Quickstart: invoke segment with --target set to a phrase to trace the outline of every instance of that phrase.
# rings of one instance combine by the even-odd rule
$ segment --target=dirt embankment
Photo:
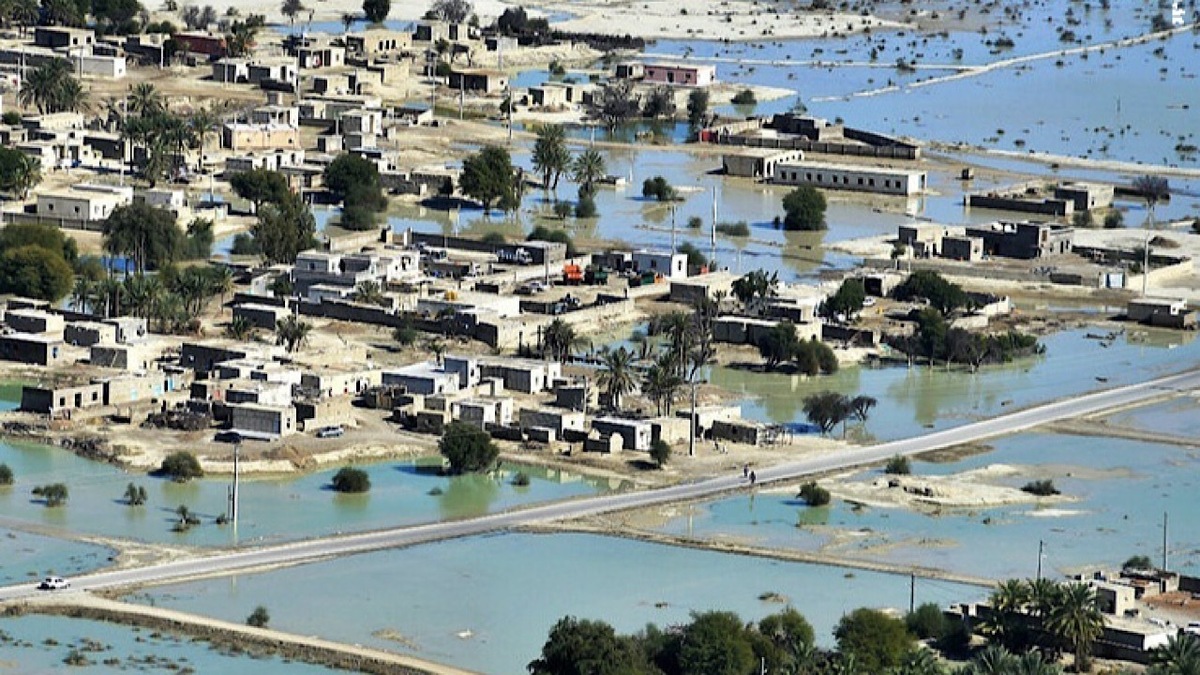
[[[71,594],[8,605],[4,610],[5,615],[17,615],[27,612],[106,621],[164,631],[183,633],[207,641],[217,649],[239,652],[247,651],[255,655],[274,655],[318,665],[350,671],[388,675],[470,675],[470,672],[386,651],[344,644],[318,638],[297,635],[267,628],[257,628],[166,609],[125,603],[85,594]]]

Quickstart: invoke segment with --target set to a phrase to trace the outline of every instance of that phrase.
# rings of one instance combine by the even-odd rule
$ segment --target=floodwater
[[[803,422],[803,397],[828,389],[849,395],[871,395],[880,401],[864,425],[849,428],[860,438],[886,440],[909,437],[1073,395],[1136,382],[1184,370],[1200,362],[1200,345],[1191,333],[1131,330],[1110,343],[1087,335],[1107,335],[1111,327],[1092,327],[1059,332],[1042,338],[1047,353],[1004,364],[983,367],[974,374],[965,369],[900,365],[847,367],[830,376],[808,377],[726,366],[711,368],[709,380],[739,395],[744,417],[770,423],[785,424]]]
[[[162,587],[126,599],[240,621],[256,604],[268,607],[275,628],[399,651],[411,651],[421,657],[487,673],[519,673],[538,654],[551,625],[565,614],[603,620],[623,632],[633,632],[652,622],[662,626],[686,621],[689,612],[717,609],[735,611],[749,621],[780,610],[784,605],[758,600],[761,593],[780,593],[812,621],[820,645],[832,645],[832,627],[841,614],[861,606],[908,608],[909,582],[907,577],[785,562],[582,534],[507,534],[443,542],[407,549],[373,553],[254,575]],[[940,582],[917,581],[916,602],[947,603],[983,597],[983,589]],[[310,589],[321,589],[322,612],[312,612]]]
[[[0,586],[27,582],[34,583],[47,576],[62,576],[67,577],[94,570],[107,565],[110,557],[114,552],[108,548],[75,541],[56,538],[0,527],[0,547],[4,552],[0,560]]]
[[[360,466],[371,476],[372,488],[368,494],[350,495],[333,492],[328,485],[339,466],[303,476],[280,478],[248,478],[241,483],[239,527],[213,525],[214,518],[226,512],[229,478],[211,477],[180,484],[85,460],[61,449],[35,445],[0,443],[0,461],[12,467],[18,483],[0,492],[0,513],[11,523],[24,522],[50,531],[73,532],[145,541],[198,546],[256,545],[332,534],[471,517],[533,503],[591,495],[621,486],[615,483],[547,469],[506,465],[494,475],[438,476],[439,458],[382,462]],[[64,481],[71,494],[65,506],[48,508],[29,494],[33,486]],[[172,532],[180,504],[201,517],[203,524],[183,533]],[[128,507],[121,498],[130,481],[147,488],[150,499],[141,507]],[[531,477],[528,487],[511,484],[518,469]]]
[[[1170,568],[1193,573],[1200,571],[1200,536],[1187,520],[1200,505],[1197,472],[1200,467],[1200,449],[1100,437],[1028,433],[990,441],[991,451],[944,463],[915,460],[911,467],[914,475],[946,475],[997,464],[1019,466],[1019,474],[995,481],[1016,488],[1032,480],[1050,478],[1070,501],[1043,505],[1025,504],[986,508],[930,508],[917,512],[899,508],[859,507],[837,500],[829,507],[809,508],[791,494],[765,492],[728,498],[684,508],[662,530],[702,538],[733,538],[764,546],[824,552],[850,558],[919,566],[1000,579],[1035,575],[1039,540],[1045,544],[1044,572],[1063,575],[1087,569],[1114,568],[1133,555],[1148,555],[1160,561],[1163,513],[1173,514],[1175,526],[1170,529]],[[1198,411],[1195,402],[1172,416],[1195,418]],[[868,480],[882,476],[881,468],[858,473],[855,479]]]
[[[154,673],[227,673],[252,671],[260,675],[277,675],[331,673],[330,669],[273,657],[253,658],[252,665],[245,655],[226,654],[210,648],[207,642],[104,622],[52,616],[25,615],[0,619],[0,669],[32,675],[72,672],[100,672],[135,671]],[[63,662],[75,649],[90,661],[88,666],[67,666]]]

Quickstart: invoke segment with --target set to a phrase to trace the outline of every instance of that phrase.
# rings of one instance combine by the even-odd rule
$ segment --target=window
[[[806,179],[807,181],[811,181],[812,179],[812,174],[811,172],[807,172],[806,175]]]
[[[49,212],[54,210],[54,205],[53,203],[49,203],[47,207]]]
[[[869,179],[868,180],[870,188],[875,186],[875,180],[874,178],[871,178]]]
[[[864,179],[861,177],[859,177],[857,181],[858,186],[862,186],[864,183]]]

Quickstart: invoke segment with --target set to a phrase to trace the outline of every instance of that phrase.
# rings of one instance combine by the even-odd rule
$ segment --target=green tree
[[[799,186],[783,198],[783,207],[785,214],[783,225],[785,230],[813,231],[826,229],[825,216],[827,205],[825,197],[821,192],[810,186]]]
[[[559,620],[551,629],[539,657],[527,665],[530,675],[634,675],[648,671],[644,658],[631,640],[618,635],[610,625],[600,621],[594,621],[567,616]]]
[[[686,241],[679,245],[677,251],[687,256],[687,264],[689,268],[697,268],[706,267],[709,261],[702,251],[692,243]]]
[[[566,255],[571,258],[578,256],[578,251],[571,236],[566,230],[554,228],[550,228],[539,225],[534,228],[525,239],[528,241],[544,241],[548,242],[561,243],[566,246]]]
[[[660,438],[653,441],[650,448],[649,453],[651,459],[660,470],[670,459],[672,452],[670,444]]]
[[[260,605],[255,608],[246,621],[247,625],[258,628],[266,628],[270,620],[269,612],[265,607]]]
[[[36,245],[30,245],[4,250],[0,257],[0,292],[57,302],[72,292],[73,272],[59,253]]]
[[[440,20],[452,23],[465,23],[472,12],[472,4],[466,0],[434,0],[430,8],[429,12]]]
[[[596,183],[605,177],[606,169],[605,162],[601,154],[594,149],[589,148],[575,157],[571,167],[573,179],[580,185],[580,195],[581,199],[585,194],[590,197],[594,192]]]
[[[490,211],[493,203],[511,201],[515,196],[517,187],[514,169],[508,151],[501,147],[488,145],[475,154],[464,159],[462,172],[459,185],[462,192],[480,202],[485,211]]]
[[[735,298],[749,310],[758,304],[776,295],[779,285],[778,272],[768,273],[760,269],[747,273],[732,282],[731,290]]]
[[[683,628],[678,649],[677,661],[681,672],[699,675],[747,675],[755,665],[754,651],[746,630],[739,617],[731,612],[711,611],[700,613],[692,613],[692,622]]]
[[[18,101],[23,106],[36,108],[40,114],[83,110],[86,106],[86,94],[78,80],[74,77],[71,63],[65,59],[55,58],[27,72],[18,91]]]
[[[371,191],[378,194],[377,202],[382,198],[382,189],[381,180],[377,165],[370,160],[358,155],[345,153],[340,155],[326,167],[324,174],[324,182],[327,188],[337,199],[347,202],[349,197],[359,197],[358,201],[370,201]]]
[[[903,301],[910,301],[917,298],[925,299],[944,316],[948,316],[959,309],[971,306],[971,299],[959,285],[949,282],[937,272],[932,270],[919,270],[912,273],[892,291],[893,298]]]
[[[287,353],[292,353],[298,350],[306,341],[312,329],[312,325],[294,315],[290,315],[276,322],[276,343],[285,347]]]
[[[675,190],[665,178],[661,176],[644,179],[642,190],[642,194],[644,198],[648,198],[652,197],[661,202],[674,200],[676,196]]]
[[[1154,563],[1149,556],[1143,555],[1134,555],[1127,559],[1122,565],[1122,569],[1145,571],[1151,571],[1155,569]]]
[[[1114,209],[1106,214],[1103,220],[1103,227],[1106,229],[1121,229],[1124,225],[1124,219],[1121,211]]]
[[[13,484],[14,480],[14,475],[12,470],[6,463],[0,463],[0,486],[9,486]]]
[[[658,119],[658,118],[671,117],[675,116],[676,108],[674,90],[667,86],[658,86],[651,89],[647,94],[642,110],[643,117]]]
[[[660,359],[644,372],[641,385],[642,392],[655,403],[657,415],[671,414],[671,407],[684,381],[674,363],[670,352],[665,352]]]
[[[137,506],[144,505],[147,500],[147,490],[142,486],[138,486],[131,482],[128,484],[123,496],[128,506]]]
[[[457,474],[482,471],[488,469],[494,465],[499,456],[499,449],[486,431],[470,424],[456,421],[446,426],[439,442],[439,452],[449,463],[451,472]]]
[[[759,340],[757,346],[761,356],[766,360],[768,369],[774,369],[781,363],[789,361],[794,357],[800,341],[796,333],[795,324],[786,321],[778,323],[765,332]]]
[[[553,358],[561,362],[565,361],[573,349],[581,344],[581,339],[576,332],[573,326],[567,323],[557,316],[545,329],[543,338],[547,353]]]
[[[281,203],[286,200],[291,192],[286,177],[281,172],[265,169],[252,169],[252,170],[235,173],[229,179],[230,186],[239,197],[249,200],[254,206],[255,214],[266,203]]]
[[[911,474],[911,466],[910,461],[906,456],[900,455],[895,455],[886,462],[884,470],[885,474],[900,475],[906,475]]]
[[[66,502],[69,496],[69,491],[66,485],[62,483],[54,483],[33,488],[32,494],[42,499],[46,507],[56,507],[61,505]]]
[[[951,626],[949,621],[940,607],[933,603],[923,603],[905,616],[905,624],[909,632],[919,639],[925,640],[929,639],[939,640],[950,631]]]
[[[640,99],[634,94],[632,82],[628,80],[623,79],[609,82],[597,90],[589,107],[589,115],[599,120],[611,131],[638,113],[640,109]]]
[[[362,9],[367,20],[374,24],[378,24],[384,22],[390,13],[391,8],[391,4],[390,0],[363,0]]]
[[[849,319],[861,311],[866,298],[865,288],[862,279],[852,278],[844,281],[834,295],[830,296],[820,307],[820,314],[827,318],[834,318],[841,315]]]
[[[541,174],[543,189],[557,189],[560,176],[567,171],[571,163],[571,154],[566,144],[565,130],[562,125],[554,124],[547,124],[539,127],[532,154],[532,162],[534,170]]]
[[[1200,643],[1192,635],[1184,634],[1170,636],[1166,645],[1157,648],[1151,651],[1150,656],[1151,667],[1147,675],[1195,675],[1200,672]]]
[[[336,473],[332,479],[332,486],[335,491],[346,493],[363,493],[369,491],[371,486],[370,478],[366,471],[356,468],[347,466],[342,468]]]
[[[818,507],[828,505],[832,497],[829,491],[816,483],[811,481],[802,485],[797,495],[798,498],[802,500],[810,507]]]
[[[807,396],[803,399],[803,409],[809,422],[819,427],[823,434],[827,434],[831,431],[840,423],[848,419],[853,412],[847,397],[839,393],[830,391],[825,391]]]
[[[1169,198],[1170,192],[1168,180],[1162,177],[1150,175],[1143,175],[1134,179],[1133,184],[1134,190],[1140,194],[1147,206],[1147,227],[1153,228],[1155,223],[1154,212],[1156,204]]]
[[[691,127],[696,128],[700,127],[707,119],[709,103],[709,95],[707,90],[698,88],[692,90],[689,94],[687,104],[688,122]]]
[[[225,336],[238,341],[248,341],[255,335],[255,327],[245,316],[234,316],[224,330]]]
[[[265,204],[258,214],[257,222],[252,226],[251,232],[265,259],[270,263],[294,263],[298,253],[315,245],[315,220],[308,206],[304,204],[299,195],[289,193],[281,201]]]
[[[598,375],[598,383],[606,392],[613,408],[620,409],[622,397],[636,389],[636,380],[633,368],[634,354],[622,346],[615,350],[606,348],[600,353],[601,363],[601,369]]]
[[[1062,586],[1061,591],[1045,620],[1045,628],[1056,643],[1066,646],[1072,650],[1075,656],[1075,669],[1080,672],[1089,672],[1091,648],[1096,640],[1102,635],[1104,627],[1104,618],[1100,611],[1095,590],[1082,583],[1070,583]]]
[[[40,161],[35,158],[29,156],[15,148],[5,147],[0,147],[0,189],[22,200],[28,197],[28,192],[42,180]]]
[[[143,274],[150,269],[157,269],[177,259],[180,253],[183,236],[176,223],[176,217],[173,212],[152,206],[143,201],[136,201],[130,204],[116,207],[103,224],[104,250],[111,255],[125,255],[132,261],[136,272]]]
[[[244,20],[236,20],[231,23],[226,38],[227,51],[231,57],[244,57],[251,53],[256,45],[257,34],[265,25],[265,19],[262,15],[251,14]]]
[[[899,666],[914,647],[914,640],[902,621],[872,609],[860,608],[843,617],[836,626],[834,633],[839,650],[845,655],[852,655],[863,672],[878,673]]]
[[[815,639],[814,631],[811,625],[801,613],[789,606],[780,612],[763,618],[758,625],[758,632],[774,646],[775,663],[767,663],[769,673],[782,672],[799,673],[813,651]]]
[[[305,6],[302,4],[301,0],[283,0],[280,9],[281,14],[287,17],[292,30],[294,30],[294,25],[296,17],[306,10]]]
[[[211,220],[200,218],[195,218],[187,226],[184,238],[182,242],[179,257],[183,260],[202,260],[207,259],[211,256],[214,239],[213,230],[214,224]]]
[[[193,478],[203,477],[203,471],[199,462],[195,455],[186,451],[177,451],[164,458],[157,473],[178,482],[186,482]]]

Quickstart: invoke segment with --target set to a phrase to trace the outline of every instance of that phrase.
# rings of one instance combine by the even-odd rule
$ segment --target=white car
[[[342,426],[338,425],[331,426],[325,426],[318,430],[317,435],[318,438],[335,438],[343,436],[344,430]]]
[[[68,588],[70,586],[70,582],[60,577],[47,577],[39,584],[38,588],[42,590],[60,590]]]

